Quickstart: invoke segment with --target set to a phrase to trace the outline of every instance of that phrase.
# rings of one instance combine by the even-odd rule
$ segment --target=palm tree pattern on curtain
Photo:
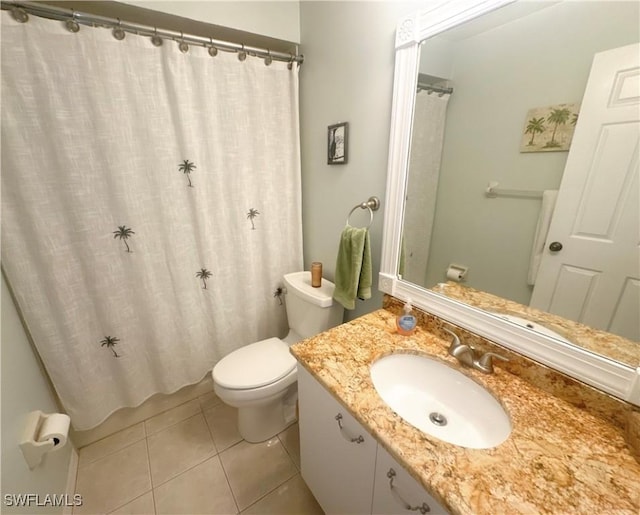
[[[193,187],[190,177],[190,173],[197,168],[196,165],[188,160],[184,160],[179,166],[178,170],[182,172],[187,175],[188,181],[188,185],[189,187]]]
[[[202,280],[203,284],[203,289],[207,289],[207,287],[206,280],[210,278],[212,274],[210,271],[205,268],[200,268],[202,269],[195,274],[198,278]]]
[[[132,235],[136,234],[132,229],[123,225],[118,227],[118,230],[113,231],[114,239],[118,238],[123,241],[126,247],[126,252],[132,253],[127,241]],[[101,342],[101,346],[105,346],[113,352],[114,357],[118,358],[122,357],[116,353],[114,347],[119,341],[118,337],[105,336]],[[195,275],[198,279],[202,280],[202,289],[207,289],[207,280],[212,277],[212,272],[203,267]],[[193,186],[188,175],[196,168],[195,164],[185,159],[178,169],[186,174],[189,181],[189,187]],[[256,208],[250,208],[247,214],[247,218],[251,223],[251,229],[255,231],[255,225],[254,221],[260,213]],[[274,292],[273,296],[278,299],[280,305],[283,305],[282,298],[284,291],[283,287],[278,287]]]
[[[113,231],[114,239],[118,238],[122,240],[126,247],[126,252],[132,253],[126,240],[130,237],[136,233],[130,228],[128,228],[124,225],[118,226],[118,230]]]
[[[251,208],[247,214],[247,219],[249,219],[251,223],[251,226],[252,230],[255,230],[255,226],[254,221],[257,216],[260,215],[259,211],[253,208]]]
[[[105,336],[103,340],[101,340],[101,346],[105,346],[112,351],[113,355],[116,359],[120,357],[117,353],[114,348],[115,345],[120,341],[119,338],[110,336]]]

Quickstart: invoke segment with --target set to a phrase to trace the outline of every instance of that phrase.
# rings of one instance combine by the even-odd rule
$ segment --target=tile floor
[[[116,433],[80,449],[76,493],[83,495],[83,505],[74,509],[74,514],[280,514],[323,514],[321,509],[301,478],[298,425],[294,424],[272,439],[264,443],[252,444],[242,440],[237,430],[237,410],[224,404],[211,392]]]

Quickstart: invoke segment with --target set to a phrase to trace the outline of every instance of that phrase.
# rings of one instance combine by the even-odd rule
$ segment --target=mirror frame
[[[441,0],[426,9],[400,20],[396,29],[394,83],[390,137],[381,265],[379,279],[379,290],[402,300],[410,298],[414,306],[570,376],[627,402],[640,406],[640,365],[636,369],[580,348],[523,328],[474,307],[449,298],[403,280],[397,274],[399,260],[409,156],[421,42],[430,37],[515,1],[511,0]]]

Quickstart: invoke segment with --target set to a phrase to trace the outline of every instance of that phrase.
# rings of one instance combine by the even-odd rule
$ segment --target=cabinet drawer
[[[380,444],[377,451],[374,495],[372,513],[380,515],[391,515],[428,513],[430,515],[445,515],[449,513],[402,467],[396,461]]]

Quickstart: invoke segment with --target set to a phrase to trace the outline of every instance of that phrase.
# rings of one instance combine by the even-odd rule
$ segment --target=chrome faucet
[[[444,331],[454,337],[448,349],[448,353],[455,358],[462,364],[473,368],[488,374],[494,372],[493,363],[493,357],[505,361],[509,361],[509,359],[496,353],[488,352],[480,355],[473,347],[467,344],[463,344],[455,333],[447,329],[443,328]]]

